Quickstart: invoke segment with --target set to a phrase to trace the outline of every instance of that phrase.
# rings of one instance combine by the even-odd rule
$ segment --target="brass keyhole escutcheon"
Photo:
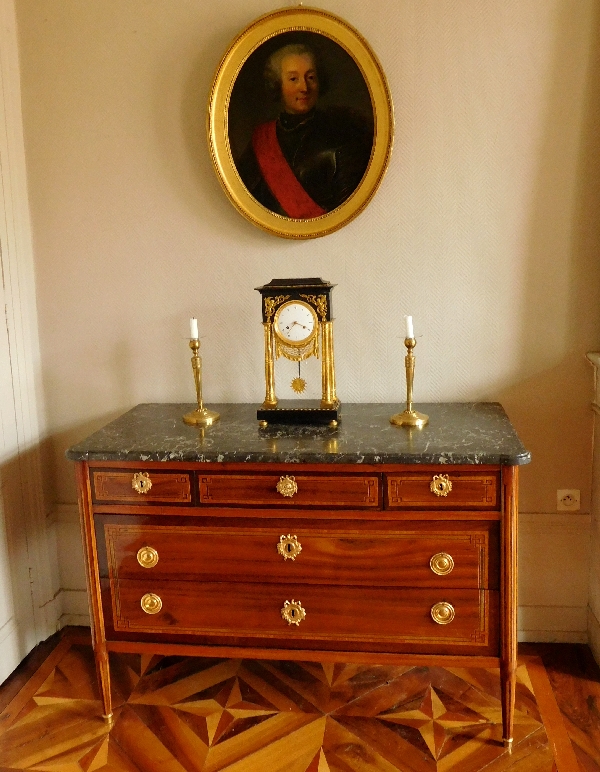
[[[451,555],[441,552],[432,556],[430,560],[430,568],[436,575],[443,576],[451,573],[454,568],[454,561]]]
[[[294,624],[294,625],[299,626],[300,622],[304,620],[306,616],[306,612],[299,601],[292,600],[290,601],[286,600],[281,611],[282,618],[290,625]]]
[[[162,602],[161,598],[157,595],[152,593],[146,593],[141,599],[141,606],[144,612],[151,615],[159,613],[162,608]]]
[[[455,616],[455,609],[450,603],[444,602],[438,602],[431,609],[431,614],[432,618],[437,624],[444,625],[451,623]]]
[[[296,482],[295,477],[291,476],[282,476],[278,482],[276,486],[277,491],[284,497],[293,497],[298,490],[298,486]]]
[[[302,547],[296,536],[288,534],[287,536],[281,535],[280,541],[277,545],[277,552],[286,560],[290,559],[294,561],[296,557],[301,553]]]
[[[137,560],[140,565],[145,568],[150,568],[154,567],[157,563],[159,558],[158,553],[153,547],[146,546],[139,549],[137,553]]]
[[[150,479],[149,474],[144,472],[134,473],[132,480],[132,488],[139,494],[145,494],[149,492],[152,487],[152,483]]]
[[[430,490],[436,495],[446,497],[452,490],[452,483],[447,474],[442,474],[433,476],[430,486]]]

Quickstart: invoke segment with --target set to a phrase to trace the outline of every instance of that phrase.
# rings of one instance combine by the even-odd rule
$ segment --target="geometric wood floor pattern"
[[[519,665],[513,752],[509,753],[502,746],[498,670],[490,669],[428,668],[215,659],[111,653],[114,723],[110,727],[103,721],[91,646],[65,639],[0,715],[0,770],[31,770],[50,772],[324,772],[518,772],[573,772],[579,768],[561,731],[556,705],[538,657],[523,657]]]

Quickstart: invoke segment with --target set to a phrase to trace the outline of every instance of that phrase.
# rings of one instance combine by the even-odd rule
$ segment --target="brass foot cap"
[[[503,738],[503,743],[504,747],[508,749],[510,751],[512,751],[513,745],[513,738]]]

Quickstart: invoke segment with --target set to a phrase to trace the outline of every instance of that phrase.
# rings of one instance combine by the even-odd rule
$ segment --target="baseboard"
[[[60,592],[61,599],[62,611],[61,618],[67,615],[89,615],[89,609],[87,593],[86,589],[65,589]]]
[[[60,589],[52,599],[43,605],[40,610],[40,614],[45,621],[46,629],[50,630],[54,633],[60,629],[59,620],[62,613],[61,592]]]
[[[53,509],[49,519],[52,523],[59,522],[66,522],[79,524],[79,510],[77,504],[58,504]]]
[[[587,612],[587,618],[588,640],[589,646],[596,661],[600,666],[600,623],[593,612],[591,608],[588,607]]]
[[[529,630],[527,631],[519,631],[518,636],[518,641],[522,643],[557,643],[588,644],[588,639],[587,632],[574,632],[566,631],[554,632],[543,630]]]
[[[61,613],[57,623],[57,631],[69,626],[84,626],[89,627],[91,623],[87,593],[86,589],[66,589],[59,592],[58,599],[60,603]]]
[[[588,639],[588,593],[590,518],[589,514],[531,514],[520,514],[519,563],[519,613],[518,620],[519,640],[530,642],[586,643]],[[52,519],[56,526],[61,579],[59,628],[69,625],[89,625],[89,617],[77,505],[59,505],[53,512]],[[600,655],[600,626],[598,622],[597,650]]]
[[[66,627],[74,626],[79,627],[90,627],[90,618],[89,614],[82,615],[74,614],[64,614],[60,617],[58,630],[62,630]]]
[[[10,675],[28,652],[23,650],[20,644],[20,638],[18,629],[13,617],[3,627],[0,631],[0,643],[2,647],[2,656],[0,659],[0,684],[4,682]]]
[[[529,630],[518,632],[518,642],[539,643],[573,643],[584,644],[588,643],[588,634],[584,632],[556,631],[551,632],[544,630]],[[68,626],[86,627],[90,627],[90,618],[89,613],[84,614],[66,613],[61,616],[58,626],[59,631]],[[600,656],[592,648],[596,660],[600,665]]]
[[[528,642],[587,643],[588,637],[587,630],[586,607],[534,606],[519,606],[518,613],[518,631],[519,641]]]
[[[587,628],[587,611],[589,586],[591,516],[586,513],[554,513],[540,514],[520,513],[520,519],[518,556],[519,562],[519,599],[518,620],[519,640],[533,642],[586,643],[588,639]]]

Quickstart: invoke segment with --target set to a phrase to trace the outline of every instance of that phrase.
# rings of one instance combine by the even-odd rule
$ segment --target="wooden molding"
[[[51,566],[55,560],[49,543],[42,489],[42,479],[39,446],[41,430],[37,395],[41,392],[33,255],[24,151],[17,35],[14,2],[10,0],[0,4],[0,176],[0,257],[3,279],[3,300],[5,308],[5,327],[2,332],[7,347],[3,362],[10,364],[10,380],[3,387],[12,393],[12,410],[10,414],[10,437],[4,441],[3,490],[3,512],[8,538],[9,559],[12,548],[11,577],[15,621],[19,628],[19,656],[23,656],[39,641],[44,639],[56,630],[57,616]],[[27,544],[27,555],[21,550],[16,560],[16,542]]]

